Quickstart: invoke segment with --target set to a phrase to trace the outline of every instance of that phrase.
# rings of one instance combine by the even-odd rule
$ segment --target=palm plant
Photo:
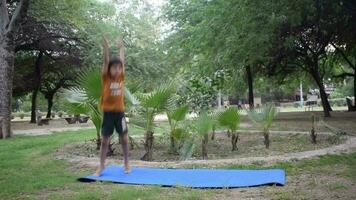
[[[192,123],[185,123],[187,130],[183,133],[185,133],[183,139],[184,139],[183,142],[182,146],[179,150],[180,158],[180,160],[186,160],[190,158],[193,154],[194,150],[196,146],[197,135],[192,132],[188,131],[191,130],[193,130]]]
[[[315,125],[316,125],[316,119],[315,114],[312,114],[311,117],[311,129],[310,133],[311,141],[314,145],[315,144],[317,143],[316,138],[317,137]]]
[[[140,106],[138,118],[133,119],[133,123],[145,127],[145,145],[144,143],[146,153],[144,155],[141,159],[147,161],[153,160],[153,156],[154,128],[154,116],[166,110],[169,106],[170,99],[174,91],[172,85],[167,85],[148,94],[144,94],[138,95],[140,102]],[[141,120],[144,119],[144,121]]]
[[[212,120],[212,131],[211,140],[214,140],[215,138],[216,130],[219,125],[218,116],[219,118],[220,111],[215,111],[217,110],[213,111],[210,114],[210,116]]]
[[[77,85],[63,91],[63,93],[67,101],[65,105],[70,112],[77,114],[84,114],[89,116],[94,125],[96,129],[97,138],[96,140],[98,150],[100,147],[101,138],[100,135],[100,131],[102,120],[102,116],[101,112],[98,107],[100,96],[101,98],[101,85],[100,74],[98,70],[89,70],[91,71],[81,72],[79,75],[77,81]]]
[[[247,111],[248,115],[252,121],[262,126],[264,138],[264,143],[267,149],[268,149],[270,145],[269,132],[270,128],[272,125],[274,118],[277,116],[278,112],[275,106],[273,105],[268,105],[263,107],[254,109],[249,111]]]
[[[220,125],[227,128],[230,133],[232,137],[231,136],[232,151],[234,151],[238,150],[237,143],[237,142],[239,139],[239,135],[237,131],[240,121],[240,117],[239,110],[235,107],[231,107],[227,109],[219,114],[217,118]]]
[[[207,146],[209,139],[209,132],[212,130],[213,122],[212,118],[208,114],[206,111],[202,111],[199,116],[195,121],[195,129],[197,134],[201,137],[202,141],[202,155],[203,159],[207,159],[208,157],[207,150]]]
[[[186,105],[185,105],[177,107],[175,105],[174,108],[168,108],[166,112],[167,114],[168,120],[170,127],[170,136],[169,134],[170,140],[170,151],[172,152],[176,152],[177,150],[176,144],[176,140],[178,140],[182,138],[184,134],[184,129],[179,127],[179,123],[185,120],[185,118],[189,110],[189,107]]]

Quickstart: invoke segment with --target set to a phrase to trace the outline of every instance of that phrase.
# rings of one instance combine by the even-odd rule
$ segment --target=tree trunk
[[[356,68],[354,68],[354,77],[353,75],[354,81],[354,105],[356,108]]]
[[[35,81],[34,82],[34,86],[32,94],[32,98],[31,115],[31,119],[30,123],[36,123],[36,112],[37,104],[36,106],[37,95],[40,89],[41,81],[41,64],[43,55],[42,51],[41,53],[40,51],[36,60],[34,74]]]
[[[209,134],[205,134],[202,140],[202,158],[205,159],[203,160],[208,159],[207,146],[209,139]]]
[[[3,125],[3,123],[4,121],[2,117],[0,117],[0,132],[1,136],[0,134],[1,138],[0,139],[2,139],[2,136],[4,132],[4,129],[2,129],[6,127]]]
[[[11,135],[11,104],[13,81],[14,62],[15,56],[15,50],[14,37],[19,25],[23,20],[26,16],[29,5],[30,0],[21,0],[17,5],[16,9],[13,10],[11,18],[9,18],[8,9],[6,5],[6,1],[0,1],[0,9],[2,13],[0,15],[0,74],[0,118],[2,118],[2,123],[0,123],[0,139],[10,137]]]
[[[9,39],[0,33],[0,90],[0,118],[2,118],[2,123],[0,123],[0,139],[6,138],[11,136],[11,102],[13,82],[14,58],[14,51],[13,46],[9,43]]]
[[[153,135],[154,133],[150,131],[148,131],[147,133],[146,131],[145,139],[145,143],[144,145],[146,153],[144,155],[141,159],[141,160],[148,161],[152,161],[153,159],[153,147],[154,137]]]
[[[268,130],[264,130],[263,135],[264,133],[264,143],[266,148],[269,149],[270,143],[269,135],[269,131]]]
[[[135,142],[134,140],[135,139],[130,136],[128,136],[129,138],[130,150],[134,150],[135,145],[138,146]]]
[[[211,140],[214,140],[215,138],[216,128],[217,127],[213,126],[212,131]]]
[[[313,144],[316,144],[317,143],[316,139],[315,126],[315,116],[313,113],[311,119],[312,123],[311,132],[309,133],[311,133],[310,137],[311,135],[311,140]]]
[[[39,90],[33,90],[32,94],[31,105],[31,118],[30,123],[36,123],[36,109],[37,107],[36,102],[38,91]]]
[[[96,150],[100,150],[101,144],[101,140],[100,133],[97,133],[96,144]]]
[[[47,113],[46,118],[51,118],[51,113],[53,105],[53,100],[54,94],[50,94],[46,96],[47,102],[48,102]]]
[[[232,145],[232,151],[237,151],[238,149],[237,144],[239,137],[238,133],[232,133],[231,141]]]
[[[248,66],[246,68],[246,73],[248,85],[249,94],[248,97],[249,105],[250,109],[254,108],[254,102],[253,85],[253,79],[252,75],[251,68],[252,67]]]
[[[332,111],[331,107],[328,100],[327,95],[325,91],[324,84],[322,80],[318,71],[319,70],[313,70],[312,69],[311,74],[319,88],[320,94],[321,99],[324,113],[325,118],[326,117],[331,117],[330,111]],[[315,69],[318,69],[318,67],[315,67]]]
[[[176,151],[175,139],[171,134],[170,139],[170,151],[171,153],[175,153]]]

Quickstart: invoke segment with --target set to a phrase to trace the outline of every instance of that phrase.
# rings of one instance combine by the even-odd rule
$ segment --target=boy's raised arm
[[[124,53],[125,49],[123,40],[120,36],[118,39],[117,37],[117,45],[119,49],[119,57],[122,63],[123,71],[124,73],[125,71],[125,60]]]
[[[109,47],[107,38],[104,35],[103,40],[103,61],[102,72],[103,74],[108,72],[109,58]]]

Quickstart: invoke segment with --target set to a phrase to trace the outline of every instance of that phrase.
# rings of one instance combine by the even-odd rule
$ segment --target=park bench
[[[49,125],[49,121],[52,119],[48,118],[40,119],[42,118],[38,119],[37,122],[38,126],[47,125]]]
[[[317,101],[306,101],[306,102],[305,106],[306,104],[305,111],[313,111],[313,108],[317,105]]]
[[[77,118],[75,117],[68,117],[64,118],[67,122],[69,124],[75,124],[77,122]]]
[[[313,111],[313,109],[316,105],[317,107],[318,97],[317,95],[312,93],[308,93],[307,97],[307,101],[305,102],[306,108],[305,106],[305,111]]]
[[[73,117],[70,117],[64,118],[67,122],[69,124],[74,124],[78,122],[81,123],[87,123],[90,118],[88,116],[84,117],[77,116]]]
[[[78,118],[79,123],[87,123],[89,119],[89,117],[79,117],[79,120]]]
[[[38,111],[37,109],[36,114],[36,121],[38,126],[47,125],[49,125],[50,118],[43,118],[42,120],[42,114],[39,109]]]
[[[350,97],[346,97],[347,107],[348,105],[348,111],[356,111],[356,106],[353,102],[353,101]]]

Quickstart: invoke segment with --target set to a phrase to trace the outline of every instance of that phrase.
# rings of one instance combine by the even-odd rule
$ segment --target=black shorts
[[[114,131],[114,128],[119,135],[125,134],[129,131],[128,130],[125,117],[124,112],[104,112],[103,116],[102,131],[101,133],[103,137],[104,136],[108,137],[112,135]]]

